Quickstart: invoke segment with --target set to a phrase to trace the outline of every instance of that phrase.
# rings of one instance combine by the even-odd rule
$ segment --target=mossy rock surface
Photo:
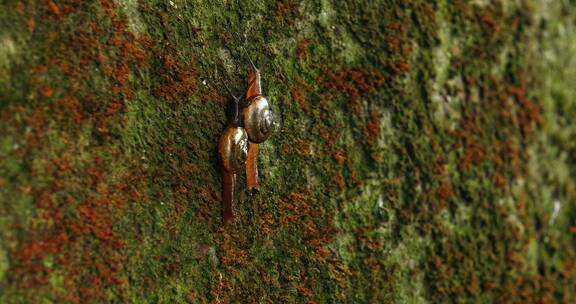
[[[2,0],[0,6],[0,303],[495,303],[576,303],[576,90],[576,2],[572,0],[477,1],[272,1]],[[249,66],[241,47],[245,47],[257,63],[264,62],[263,85],[277,118],[276,131],[259,148],[260,192],[247,192],[245,174],[238,174],[237,222],[222,228],[220,167],[216,153],[218,139],[225,126],[226,93],[222,80],[239,93],[246,85]]]

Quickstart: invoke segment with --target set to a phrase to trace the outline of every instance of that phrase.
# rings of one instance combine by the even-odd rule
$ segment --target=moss
[[[3,1],[0,46],[0,168],[0,303],[78,303],[359,302],[490,302],[514,299],[526,302],[572,302],[576,274],[574,240],[574,156],[574,95],[570,89],[575,77],[569,50],[574,49],[574,20],[568,0],[549,5],[543,2],[459,1],[450,2],[402,1],[350,2],[340,6],[325,2],[288,1],[202,4],[185,1]],[[263,82],[278,118],[278,129],[259,149],[261,192],[246,192],[244,174],[238,174],[238,222],[224,229],[220,225],[221,184],[215,144],[225,122],[221,78],[237,91],[245,86],[248,68],[241,45],[259,62],[268,57]]]
[[[3,248],[0,252],[0,281],[4,281],[3,280],[6,274],[6,272],[9,268],[10,265],[8,259],[6,251]]]

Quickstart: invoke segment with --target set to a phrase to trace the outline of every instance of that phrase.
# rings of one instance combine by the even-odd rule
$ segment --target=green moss
[[[9,263],[6,251],[3,249],[1,250],[0,251],[0,282],[2,282],[5,276],[6,272],[9,268]]]
[[[403,1],[349,2],[344,5],[291,1],[204,4],[176,1],[34,2],[23,9],[14,2],[1,4],[0,22],[7,30],[0,37],[0,174],[0,303],[128,302],[133,303],[274,302],[360,303],[491,302],[513,299],[526,302],[572,302],[576,275],[570,262],[574,260],[574,175],[574,94],[570,89],[576,76],[569,50],[576,50],[574,21],[569,0],[546,6],[544,2],[457,1],[451,2]],[[257,63],[269,57],[263,73],[264,89],[279,120],[275,133],[259,148],[260,192],[248,193],[244,173],[237,174],[238,223],[224,229],[220,227],[221,180],[215,145],[225,122],[222,78],[236,91],[245,86],[249,68],[241,48],[245,47]]]

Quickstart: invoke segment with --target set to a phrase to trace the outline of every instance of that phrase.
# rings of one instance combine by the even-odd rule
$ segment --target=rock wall
[[[576,17],[574,0],[491,1],[487,0],[272,1],[108,0],[5,0],[0,3],[0,303],[336,303],[567,303],[576,301],[576,92]],[[264,92],[270,97],[278,122],[275,133],[260,148],[261,191],[248,193],[244,173],[238,176],[238,222],[221,228],[221,177],[216,152],[218,138],[225,125],[226,92],[222,80],[238,92],[246,85],[249,65],[240,47],[245,47],[257,63],[267,58],[263,75]]]

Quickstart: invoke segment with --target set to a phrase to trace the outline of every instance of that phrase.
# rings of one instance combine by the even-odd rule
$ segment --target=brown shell
[[[241,127],[227,127],[224,131],[220,138],[218,152],[223,166],[226,171],[233,173],[242,168],[246,161],[248,153],[248,136],[246,130]]]
[[[243,124],[251,141],[256,143],[260,143],[266,140],[272,132],[274,128],[274,117],[266,97],[260,95],[256,97],[242,110]]]

